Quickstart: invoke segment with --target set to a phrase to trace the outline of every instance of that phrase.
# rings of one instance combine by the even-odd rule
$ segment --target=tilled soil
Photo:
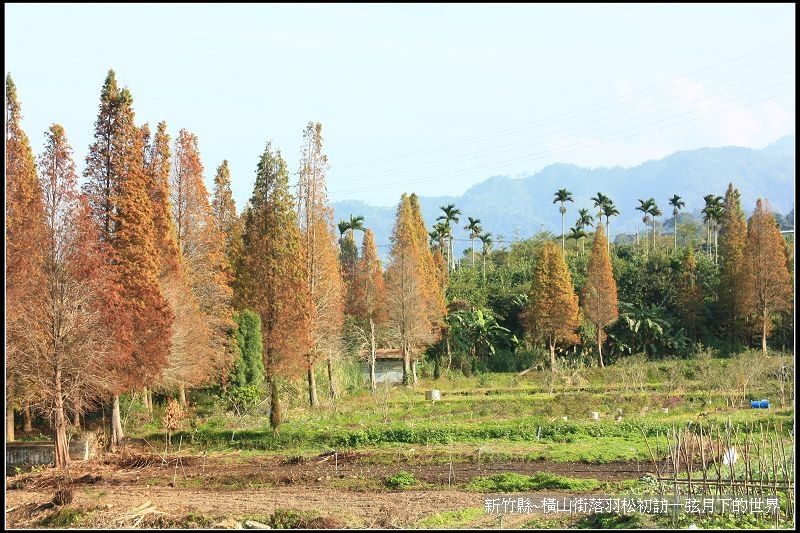
[[[643,474],[634,463],[596,464],[510,461],[483,463],[454,463],[452,474],[449,465],[415,464],[413,460],[390,465],[374,464],[365,453],[348,452],[311,458],[252,457],[233,463],[226,457],[171,456],[167,461],[156,455],[130,453],[90,461],[73,463],[67,475],[51,469],[6,478],[6,520],[9,527],[42,527],[42,519],[58,510],[49,503],[57,488],[71,486],[74,497],[70,507],[90,512],[79,525],[98,527],[178,527],[186,524],[186,517],[202,515],[202,521],[194,526],[234,527],[251,516],[268,516],[278,509],[294,509],[313,512],[331,519],[319,527],[401,527],[437,513],[483,506],[483,494],[463,491],[463,484],[474,477],[509,472],[532,475],[538,472],[547,472],[572,477],[614,481],[640,478]],[[388,490],[382,480],[402,470],[413,473],[423,484],[424,490]],[[469,525],[475,526],[495,524],[496,517],[486,516]],[[524,515],[508,515],[503,527],[522,522]]]

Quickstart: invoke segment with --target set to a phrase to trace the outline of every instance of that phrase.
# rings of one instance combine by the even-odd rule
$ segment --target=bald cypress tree
[[[44,194],[46,237],[43,244],[44,256],[44,297],[40,311],[23,319],[31,322],[24,329],[30,350],[22,363],[30,388],[36,391],[37,401],[35,407],[50,420],[54,443],[54,462],[56,467],[66,466],[69,461],[67,449],[67,409],[101,397],[106,374],[102,355],[108,347],[106,330],[96,304],[102,297],[103,276],[89,264],[96,263],[96,237],[89,226],[85,202],[78,196],[77,181],[72,155],[63,127],[55,124],[47,131],[45,150],[40,157],[41,183]]]
[[[411,208],[412,224],[414,231],[414,241],[419,259],[423,277],[423,285],[428,303],[430,321],[441,326],[446,309],[443,279],[438,273],[433,254],[427,243],[428,235],[417,195],[413,192],[409,197],[409,203]]]
[[[173,326],[167,363],[158,379],[151,385],[174,390],[186,383],[198,383],[213,373],[210,363],[215,357],[211,352],[211,332],[208,321],[201,311],[199,303],[189,285],[188,274],[178,242],[170,200],[170,184],[172,157],[166,123],[162,121],[158,126],[155,135],[151,142],[147,123],[140,129],[145,148],[144,165],[153,216],[157,254],[159,265],[159,284],[174,316]],[[144,386],[143,393],[145,407],[152,411],[150,386]]]
[[[390,332],[395,343],[400,346],[404,364],[404,384],[411,385],[413,381],[412,357],[415,351],[436,341],[437,329],[432,319],[432,302],[430,286],[427,282],[424,260],[420,255],[420,248],[416,241],[418,233],[415,223],[410,198],[403,193],[397,211],[396,220],[392,236],[392,248],[386,274],[387,303]]]
[[[307,354],[307,374],[310,405],[315,408],[318,404],[315,370],[316,361],[327,358],[330,393],[334,394],[332,367],[332,358],[340,347],[342,326],[344,319],[344,286],[338,259],[335,230],[332,222],[333,211],[327,202],[326,175],[328,160],[323,150],[322,124],[309,122],[304,131],[298,186],[298,216],[306,268],[306,282],[312,305],[310,320],[311,346]]]
[[[734,341],[742,342],[744,322],[746,316],[745,303],[745,293],[744,262],[747,234],[747,227],[744,212],[741,206],[739,190],[734,189],[732,183],[728,187],[724,199],[719,238],[719,248],[721,259],[720,279],[718,301],[718,312],[722,319],[722,325],[727,333],[730,348],[733,349]]]
[[[203,321],[208,327],[209,342],[203,344],[197,343],[193,358],[193,372],[189,379],[178,382],[179,395],[183,401],[186,386],[194,386],[213,378],[227,375],[234,358],[229,339],[234,326],[230,305],[232,293],[229,283],[230,272],[226,263],[224,235],[217,226],[207,190],[203,180],[203,167],[200,155],[197,136],[185,129],[181,129],[175,141],[171,176],[172,212],[175,223],[177,240],[185,264],[188,283],[203,315]]]
[[[533,268],[532,282],[528,295],[528,303],[522,314],[522,322],[527,332],[535,339],[543,341],[547,344],[550,353],[551,369],[555,373],[555,350],[557,345],[570,346],[580,341],[576,332],[580,325],[580,314],[578,301],[566,263],[560,250],[552,241],[547,241],[542,248]]]
[[[236,258],[241,251],[242,225],[242,220],[237,214],[237,210],[231,188],[231,178],[227,160],[224,160],[216,170],[212,203],[213,214],[218,229],[224,237],[225,243],[225,255],[228,266],[231,271],[236,262]]]
[[[115,352],[108,360],[110,372],[115,376],[110,382],[112,408],[112,445],[118,444],[123,436],[119,407],[119,394],[134,387],[141,387],[159,375],[167,360],[173,317],[158,282],[160,268],[156,245],[155,230],[149,183],[145,167],[145,145],[142,133],[134,124],[133,98],[127,89],[118,89],[114,71],[110,70],[103,85],[93,143],[89,147],[86,163],[84,191],[97,226],[99,238],[108,245],[111,274],[115,279],[112,285],[120,290],[119,298],[127,318],[120,322],[130,325],[130,334],[117,329],[119,337]]]
[[[377,337],[376,329],[381,329],[387,320],[386,305],[386,290],[381,263],[378,257],[373,232],[367,228],[364,233],[361,258],[356,273],[353,285],[353,302],[352,313],[357,318],[358,326],[369,347],[370,386],[372,393],[376,393],[375,363],[376,359]]]
[[[237,262],[234,286],[236,308],[250,309],[259,315],[261,322],[264,370],[271,389],[271,425],[276,431],[280,423],[279,378],[293,378],[298,376],[310,344],[309,322],[311,303],[306,282],[305,259],[302,250],[301,236],[293,198],[289,190],[289,173],[281,154],[268,142],[259,160],[254,191],[244,215],[243,250]]]
[[[43,253],[43,242],[45,233],[43,197],[37,174],[35,161],[28,138],[21,126],[22,113],[14,82],[9,73],[6,78],[5,174],[5,238],[7,387],[6,392],[6,439],[10,442],[14,440],[14,409],[26,395],[18,378],[18,362],[28,351],[21,336],[22,318],[31,313],[44,296]]]
[[[681,315],[684,321],[685,326],[691,337],[695,340],[699,327],[703,302],[703,291],[697,279],[697,261],[691,248],[687,248],[683,259],[681,265],[680,273],[677,288],[677,298]]]
[[[604,328],[614,323],[618,319],[617,298],[617,288],[613,275],[605,237],[602,224],[598,224],[587,269],[587,277],[582,289],[581,306],[584,317],[595,327],[599,362],[600,367],[604,366],[602,354],[602,345],[605,339],[605,333]]]
[[[785,244],[769,206],[759,198],[748,228],[747,242],[745,258],[745,275],[747,291],[746,301],[747,307],[755,319],[761,338],[762,352],[767,353],[767,339],[772,329],[773,314],[791,309],[793,293],[791,274],[787,268],[787,262]]]

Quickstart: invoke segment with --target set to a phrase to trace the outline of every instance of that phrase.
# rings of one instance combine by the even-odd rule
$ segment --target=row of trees
[[[434,354],[437,370],[443,353],[450,363],[453,350],[470,353],[473,362],[491,357],[501,341],[513,352],[524,332],[530,343],[546,342],[554,368],[556,350],[581,342],[595,345],[601,367],[604,348],[638,350],[618,324],[642,323],[628,307],[634,294],[653,290],[654,281],[645,276],[647,266],[611,254],[606,234],[610,217],[620,214],[611,199],[600,193],[594,199],[598,222],[590,257],[565,259],[563,227],[560,251],[551,238],[541,243],[517,243],[520,254],[490,253],[492,240],[477,218],[467,217],[472,247],[471,268],[456,269],[452,229],[462,213],[452,204],[445,206],[431,232],[425,225],[417,196],[403,194],[398,205],[387,268],[379,262],[374,235],[359,216],[340,222],[338,243],[326,186],[327,160],[320,123],[309,122],[304,130],[296,196],[291,193],[288,167],[279,150],[268,142],[259,158],[253,194],[241,215],[236,215],[227,160],[217,168],[212,198],[205,187],[197,137],[184,128],[172,142],[162,121],[153,136],[147,124],[136,125],[130,91],[119,87],[111,70],[102,87],[99,110],[80,189],[71,150],[61,125],[50,127],[38,165],[20,124],[21,112],[13,81],[7,76],[6,167],[7,379],[7,435],[13,440],[13,409],[35,409],[49,418],[55,434],[57,465],[66,463],[66,427],[96,405],[111,405],[112,444],[123,439],[119,395],[136,391],[152,409],[152,390],[174,391],[185,404],[186,389],[206,384],[269,385],[273,429],[281,423],[280,380],[306,378],[310,406],[318,406],[317,369],[325,363],[329,398],[338,397],[334,368],[347,350],[368,354],[371,387],[374,392],[377,347],[397,348],[402,354],[405,384],[416,383],[416,361],[425,349]],[[774,315],[791,308],[791,262],[767,205],[759,201],[748,228],[737,191],[729,186],[719,216],[719,266],[713,266],[718,314],[732,340],[758,328],[764,350]],[[668,289],[680,288],[675,304],[687,324],[700,324],[709,292],[706,274],[689,250]],[[474,257],[474,239],[483,241],[483,266],[479,276]],[[583,237],[595,218],[582,209],[577,226]],[[555,194],[563,216],[572,195],[564,188]],[[647,216],[661,215],[652,199],[640,203]],[[493,266],[516,256],[521,264],[506,271]],[[355,231],[364,231],[360,255],[355,242]],[[677,194],[670,202],[676,212],[683,206]]]
[[[236,223],[226,162],[218,169],[213,206],[204,184],[197,137],[183,128],[173,143],[162,121],[153,135],[147,124],[137,125],[130,90],[118,87],[114,71],[109,71],[102,88],[93,141],[86,157],[83,186],[79,188],[72,152],[63,127],[55,123],[45,134],[45,146],[36,164],[27,136],[20,127],[21,111],[13,79],[6,78],[6,200],[7,352],[7,440],[13,440],[14,408],[29,414],[31,408],[49,418],[55,434],[57,467],[66,463],[66,434],[68,414],[77,427],[83,413],[100,405],[111,405],[111,443],[117,446],[123,437],[119,403],[120,394],[136,391],[151,410],[153,389],[176,392],[184,404],[186,388],[226,379],[234,354],[228,338],[233,326],[230,306],[231,258],[236,254]]]
[[[701,210],[706,233],[706,250],[709,256],[713,256],[716,263],[718,256],[718,236],[725,210],[723,196],[709,194],[704,196],[704,206]],[[560,202],[559,210],[562,216],[562,229],[561,234],[562,252],[565,252],[565,239],[572,239],[576,241],[576,247],[579,240],[588,236],[584,229],[592,226],[593,218],[586,209],[579,210],[579,216],[574,225],[566,235],[564,231],[564,217],[566,211],[565,202],[575,202],[572,193],[566,189],[560,189],[555,193],[553,203]],[[634,208],[642,213],[642,221],[645,225],[645,232],[649,224],[652,229],[652,248],[656,248],[656,218],[663,215],[654,197],[645,200],[638,199],[639,205]],[[672,208],[673,249],[678,249],[678,216],[686,204],[680,196],[676,194],[667,201]],[[610,198],[599,192],[592,200],[599,210],[598,221],[604,214],[607,218],[619,214]],[[639,231],[637,227],[635,237],[636,246],[639,246]],[[781,220],[780,215],[776,215],[776,220]],[[647,250],[647,238],[644,243]]]
[[[766,203],[759,199],[748,227],[741,205],[739,192],[731,184],[724,197],[708,195],[709,203],[714,211],[719,197],[719,212],[714,215],[719,221],[721,255],[716,308],[720,310],[721,330],[727,333],[730,341],[745,339],[748,330],[757,331],[762,349],[765,353],[775,316],[792,309],[792,260],[785,242]],[[555,365],[555,345],[569,346],[579,342],[578,331],[583,322],[594,333],[599,363],[603,367],[602,349],[606,329],[618,319],[617,287],[613,275],[602,224],[598,224],[593,247],[582,281],[580,304],[581,319],[575,288],[563,255],[550,241],[545,242],[534,266],[527,307],[523,311],[523,324],[533,338],[546,341],[550,351],[551,365]],[[678,303],[687,325],[698,324],[706,295],[698,280],[697,263],[692,249],[688,249],[683,256],[678,282]],[[647,319],[647,327],[630,312],[625,315],[627,327],[637,330],[650,327],[663,329],[656,319]],[[660,213],[652,199],[641,202],[642,212],[654,216]],[[563,189],[556,193],[556,201],[569,201],[569,192]],[[683,207],[680,198],[676,194],[670,202],[676,211]],[[631,312],[629,304],[623,301],[623,308]]]

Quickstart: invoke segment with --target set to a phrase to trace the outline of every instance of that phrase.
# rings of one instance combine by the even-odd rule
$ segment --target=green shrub
[[[518,492],[548,489],[561,489],[579,492],[595,490],[600,487],[600,482],[595,479],[587,479],[569,478],[544,472],[537,473],[533,476],[523,475],[511,472],[507,472],[485,477],[476,477],[466,485],[467,490],[486,492]]]
[[[396,474],[389,476],[384,480],[387,487],[397,489],[410,487],[417,483],[417,480],[413,474],[406,471],[401,471]]]

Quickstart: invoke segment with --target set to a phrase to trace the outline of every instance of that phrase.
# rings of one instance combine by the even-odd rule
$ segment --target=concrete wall
[[[6,468],[21,465],[31,465],[52,464],[54,461],[54,442],[48,442],[26,443],[24,442],[14,442],[10,443],[6,443]],[[87,440],[74,440],[69,443],[69,455],[71,460],[86,460],[94,455],[94,450],[91,449]]]

